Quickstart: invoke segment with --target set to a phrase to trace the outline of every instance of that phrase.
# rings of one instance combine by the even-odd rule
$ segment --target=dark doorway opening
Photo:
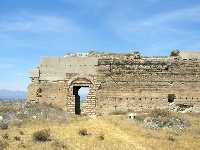
[[[169,103],[173,103],[175,98],[175,94],[168,94],[168,101]]]
[[[73,89],[73,95],[75,95],[75,113],[76,115],[80,115],[81,113],[81,107],[84,100],[86,100],[87,96],[89,92],[89,87],[87,86],[74,86]]]

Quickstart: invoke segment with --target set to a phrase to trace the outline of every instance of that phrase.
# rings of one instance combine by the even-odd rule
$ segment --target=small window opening
[[[169,103],[173,103],[175,98],[175,94],[168,94],[168,101]]]

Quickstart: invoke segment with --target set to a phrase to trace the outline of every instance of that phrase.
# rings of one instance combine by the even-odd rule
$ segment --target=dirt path
[[[105,132],[111,137],[115,139],[118,139],[129,145],[129,144],[135,147],[135,149],[140,150],[150,150],[150,149],[143,146],[135,141],[135,140],[133,139],[137,137],[133,137],[129,135],[121,129],[113,124],[101,119],[94,119],[96,120],[91,120],[91,125],[94,125],[92,126],[97,127],[101,129]]]

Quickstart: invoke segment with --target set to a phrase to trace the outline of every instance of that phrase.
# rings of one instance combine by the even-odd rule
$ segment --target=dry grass
[[[45,149],[52,150],[57,149],[80,150],[132,150],[136,149],[147,150],[151,149],[156,150],[162,149],[163,150],[178,149],[184,150],[188,149],[193,150],[198,150],[200,146],[200,124],[199,115],[195,116],[190,114],[184,116],[191,121],[192,126],[184,130],[166,129],[154,130],[146,129],[141,125],[132,121],[127,120],[124,116],[119,116],[99,117],[95,119],[91,119],[86,117],[78,117],[73,119],[67,123],[60,123],[44,121],[33,121],[27,122],[20,128],[13,126],[5,130],[0,130],[0,136],[8,134],[8,139],[4,139],[8,144],[9,142],[8,149],[16,149],[14,150],[23,149],[27,149],[31,150],[40,149]],[[42,142],[40,143],[35,142],[32,138],[34,132],[39,131],[44,129],[49,129],[51,136],[51,141]],[[85,129],[91,136],[80,136],[79,131]],[[20,137],[20,140],[15,140],[14,137]]]
[[[0,112],[16,112],[20,110],[21,108],[22,110],[23,104],[24,103],[16,102],[17,103],[9,102],[4,102],[0,101]]]

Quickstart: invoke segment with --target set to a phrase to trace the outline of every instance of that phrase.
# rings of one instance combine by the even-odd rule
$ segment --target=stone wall
[[[153,108],[164,108],[168,107],[168,94],[174,94],[174,101],[177,103],[193,104],[200,103],[199,96],[200,98],[200,60],[188,60],[169,58],[144,58],[140,59],[131,60],[105,59],[99,60],[98,71],[98,79],[101,84],[101,88],[98,93],[98,104],[99,110],[106,113],[111,111],[120,110],[139,110]]]
[[[29,94],[28,99],[30,102],[47,103],[60,107],[71,113],[76,113],[79,98],[77,94],[79,87],[89,87],[90,89],[87,99],[80,111],[86,114],[107,114],[114,111],[138,111],[147,109],[162,108],[167,108],[171,102],[175,102],[177,104],[184,104],[199,107],[200,103],[200,58],[191,56],[187,59],[186,55],[177,57],[141,57],[140,53],[126,54],[113,54],[89,53],[86,55],[68,55],[64,57],[44,58],[38,67],[32,71],[31,76],[32,82],[29,86]]]
[[[47,57],[42,59],[38,67],[31,72],[31,76],[32,82],[28,88],[29,93],[28,96],[28,101],[36,103],[45,103],[57,106],[64,109],[70,113],[75,113],[75,102],[76,96],[73,91],[74,87],[86,87],[84,86],[91,87],[86,101],[82,109],[82,113],[95,114],[96,100],[96,95],[95,91],[96,85],[95,81],[96,73],[96,67],[98,63],[98,59],[95,57],[88,57],[66,56],[64,57]]]

